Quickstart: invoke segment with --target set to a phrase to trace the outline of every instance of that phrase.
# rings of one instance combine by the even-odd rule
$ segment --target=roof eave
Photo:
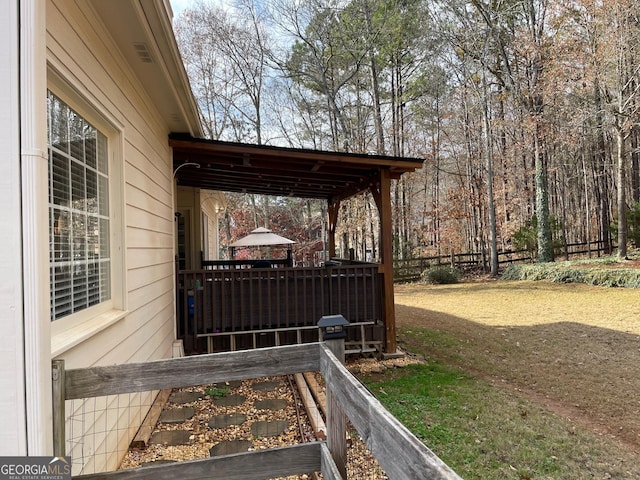
[[[91,0],[92,7],[97,13],[127,62],[130,69],[140,82],[155,107],[166,123],[169,132],[181,132],[197,137],[203,134],[199,113],[179,51],[171,24],[171,11],[165,0],[129,0],[125,2],[98,0]]]

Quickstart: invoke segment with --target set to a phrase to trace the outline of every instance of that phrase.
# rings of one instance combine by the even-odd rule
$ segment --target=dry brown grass
[[[637,371],[640,360],[640,291],[632,289],[616,289],[573,284],[555,284],[543,282],[514,282],[488,281],[453,285],[403,285],[396,288],[396,303],[400,340],[411,343],[428,355],[445,360],[510,390],[518,391],[524,396],[619,444],[631,456],[640,452],[640,378]],[[418,345],[408,331],[416,326],[429,328],[429,337]]]

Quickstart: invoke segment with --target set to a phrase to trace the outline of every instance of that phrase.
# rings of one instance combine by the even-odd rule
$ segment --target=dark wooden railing
[[[202,260],[201,262],[203,269],[236,269],[251,268],[256,265],[267,264],[272,267],[292,267],[292,261],[290,258],[278,259],[273,258],[271,259],[264,259],[258,260],[254,259],[232,260]]]
[[[204,350],[203,337],[224,336],[231,333],[294,329],[314,328],[323,315],[342,314],[350,323],[371,322],[382,325],[384,321],[381,306],[381,279],[377,264],[361,263],[357,264],[342,264],[325,267],[291,268],[269,268],[178,271],[177,276],[178,293],[177,303],[178,337],[183,339],[186,352],[193,353]],[[317,331],[309,334],[308,341],[318,341]]]

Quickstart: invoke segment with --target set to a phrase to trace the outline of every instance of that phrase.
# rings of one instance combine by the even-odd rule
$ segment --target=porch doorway
[[[191,230],[192,225],[191,218],[191,209],[179,209],[176,213],[176,236],[179,270],[190,270],[193,268],[192,259],[192,254],[193,248]]]

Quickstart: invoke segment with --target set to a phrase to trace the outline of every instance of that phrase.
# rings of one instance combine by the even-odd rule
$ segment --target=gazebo
[[[327,267],[303,272],[293,268],[287,283],[287,307],[280,313],[287,327],[281,327],[279,322],[265,322],[255,317],[247,318],[244,324],[221,326],[231,332],[288,328],[295,324],[300,328],[311,328],[322,315],[342,313],[351,323],[369,321],[381,328],[383,350],[391,354],[396,352],[396,339],[393,276],[391,181],[399,179],[402,174],[422,168],[423,159],[262,146],[208,140],[173,134],[168,142],[173,149],[174,169],[189,163],[176,174],[176,184],[212,190],[327,200],[328,207],[328,256],[334,260],[336,253],[335,233],[341,201],[370,190],[378,209],[380,222],[379,248],[380,264],[373,264],[340,259]],[[184,300],[190,289],[195,292],[207,285],[234,286],[234,290],[226,293],[237,299],[236,311],[252,316],[257,312],[245,312],[248,298],[237,300],[260,284],[255,277],[197,278],[195,273],[178,272],[178,284]],[[196,319],[193,325],[182,324],[182,333],[211,337],[230,333],[218,331],[200,333]],[[282,288],[281,276],[269,276],[270,288]],[[222,312],[207,311],[204,303],[200,308],[205,320]],[[268,295],[260,300],[264,302],[281,302],[283,298]],[[187,300],[178,303],[183,310],[182,321],[187,314]],[[304,311],[318,317],[298,320]],[[214,291],[202,295],[215,303]],[[322,291],[321,299],[310,293]],[[323,311],[328,309],[342,309],[348,311]],[[261,282],[265,284],[267,277],[263,275]],[[269,312],[274,308],[279,306],[270,304]]]
[[[280,246],[284,245],[288,246],[287,251],[287,262],[288,266],[292,266],[291,246],[296,243],[296,242],[276,234],[264,227],[258,227],[245,236],[229,245],[231,252],[231,258],[235,259],[236,248],[263,247]],[[257,260],[266,266],[266,262],[273,264],[275,259],[261,259],[263,258]]]

